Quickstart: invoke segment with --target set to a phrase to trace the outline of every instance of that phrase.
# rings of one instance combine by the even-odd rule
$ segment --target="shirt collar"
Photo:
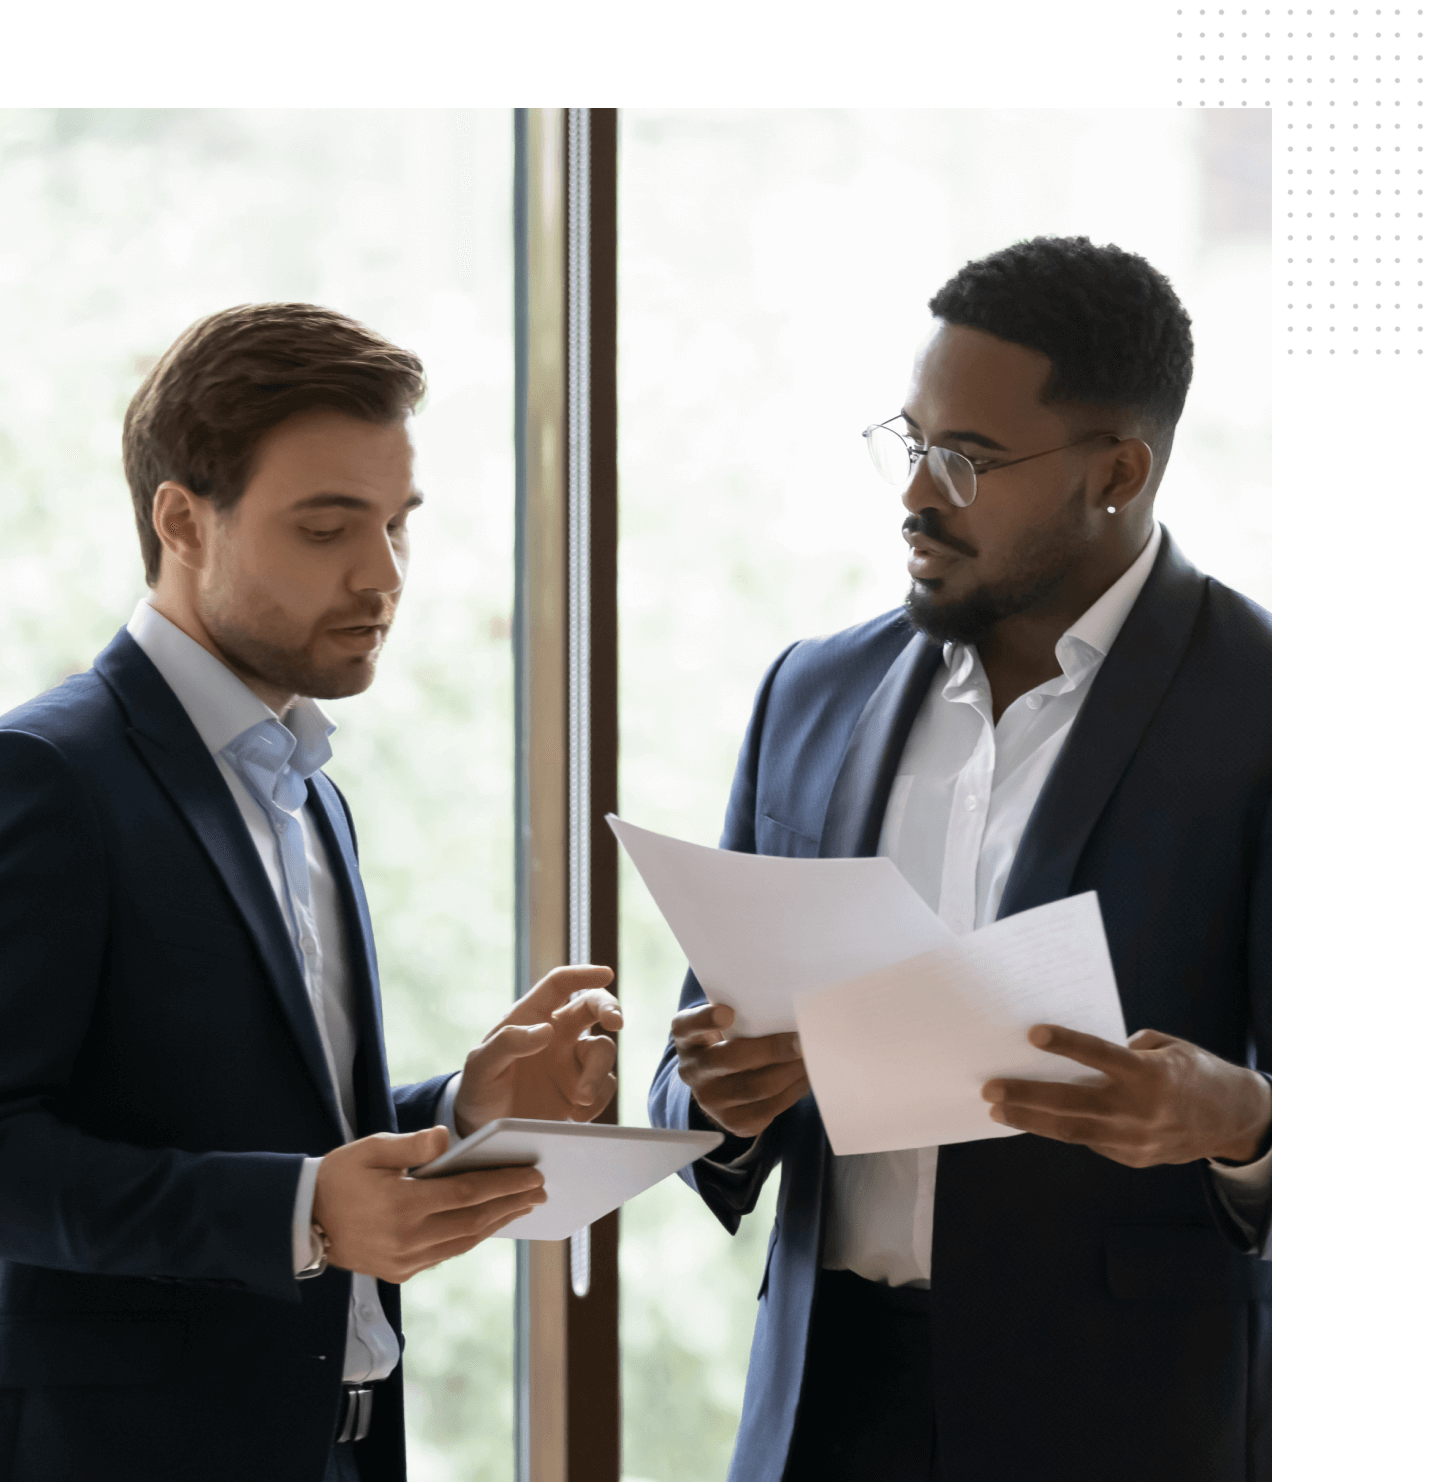
[[[1070,681],[1077,680],[1104,659],[1133,607],[1152,569],[1159,549],[1161,528],[1157,522],[1138,556],[1130,566],[1065,632],[1057,642],[1055,652],[1064,676]],[[972,681],[979,658],[974,645],[946,643],[943,654],[950,673],[944,689],[949,698]]]
[[[298,699],[281,718],[220,661],[161,614],[146,597],[139,602],[126,630],[154,665],[174,693],[212,756],[222,751],[238,736],[266,718],[280,721],[306,750],[335,732],[336,724],[316,701],[309,698]]]

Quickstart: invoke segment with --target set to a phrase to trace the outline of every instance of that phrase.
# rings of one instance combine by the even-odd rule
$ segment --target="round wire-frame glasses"
[[[954,506],[965,508],[976,499],[978,478],[982,475],[1084,444],[1097,438],[1119,436],[1109,432],[1093,433],[1058,447],[999,462],[983,462],[979,470],[971,460],[955,450],[939,446],[922,447],[891,424],[899,420],[902,413],[882,423],[869,425],[863,432],[873,464],[885,480],[903,488],[910,482],[920,461],[925,458],[935,486]]]

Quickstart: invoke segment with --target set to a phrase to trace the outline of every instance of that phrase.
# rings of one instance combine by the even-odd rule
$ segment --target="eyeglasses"
[[[1001,462],[982,460],[979,466],[959,452],[941,446],[921,447],[891,424],[899,419],[900,414],[884,422],[868,426],[863,432],[873,464],[884,479],[895,485],[906,486],[914,475],[918,463],[925,457],[934,483],[953,505],[964,508],[972,504],[976,498],[978,478],[982,475],[1074,447],[1099,438],[1115,438],[1117,434],[1106,432],[1090,434],[1069,444]]]

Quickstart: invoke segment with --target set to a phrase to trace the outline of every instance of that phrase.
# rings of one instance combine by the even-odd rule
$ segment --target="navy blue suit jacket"
[[[172,691],[128,634],[122,631],[88,671],[0,719],[0,1480],[33,1482],[61,1479],[320,1482],[339,1405],[351,1278],[336,1269],[302,1284],[292,1276],[291,1219],[301,1161],[342,1143],[341,1122],[290,934],[247,828],[219,771]],[[350,817],[338,790],[319,773],[308,794],[344,905],[358,1038],[354,1079],[360,1132],[416,1130],[433,1122],[442,1078],[389,1094],[374,952]],[[401,1385],[382,1388],[368,1451],[374,1477],[403,1478]],[[398,1290],[379,1286],[388,1320],[399,1331]]]
[[[1094,1482],[1229,1482],[1269,1475],[1269,1266],[1219,1205],[1203,1164],[1130,1169],[1082,1148],[1026,1135],[942,1147],[939,1155],[932,1256],[934,1366],[943,1468],[955,1479],[1090,1479]],[[1268,1071],[1270,991],[1270,630],[1268,613],[1190,567],[1165,534],[1155,567],[1101,669],[1032,814],[1001,902],[1001,916],[1092,889],[1098,892],[1127,1024],[1166,1031]],[[886,801],[909,732],[941,657],[898,613],[786,650],[764,678],[733,783],[722,847],[803,858],[871,855],[877,847]],[[779,1482],[793,1430],[821,1249],[830,1147],[810,1096],[773,1122],[748,1168],[695,1164],[685,1176],[732,1231],[778,1162],[782,1177],[731,1476],[735,1482]],[[655,1125],[707,1125],[678,1076],[670,1043],[649,1097]],[[730,1160],[752,1144],[730,1136],[714,1158]],[[704,997],[689,973],[682,1005]]]

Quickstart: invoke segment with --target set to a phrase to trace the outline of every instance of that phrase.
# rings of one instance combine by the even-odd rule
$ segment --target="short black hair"
[[[1088,237],[1034,237],[967,264],[929,300],[932,313],[948,324],[974,327],[1047,356],[1054,367],[1041,397],[1045,402],[1120,408],[1147,416],[1168,440],[1181,414],[1192,375],[1193,353],[1190,319],[1168,279],[1143,258],[1112,245],[1094,246]]]

